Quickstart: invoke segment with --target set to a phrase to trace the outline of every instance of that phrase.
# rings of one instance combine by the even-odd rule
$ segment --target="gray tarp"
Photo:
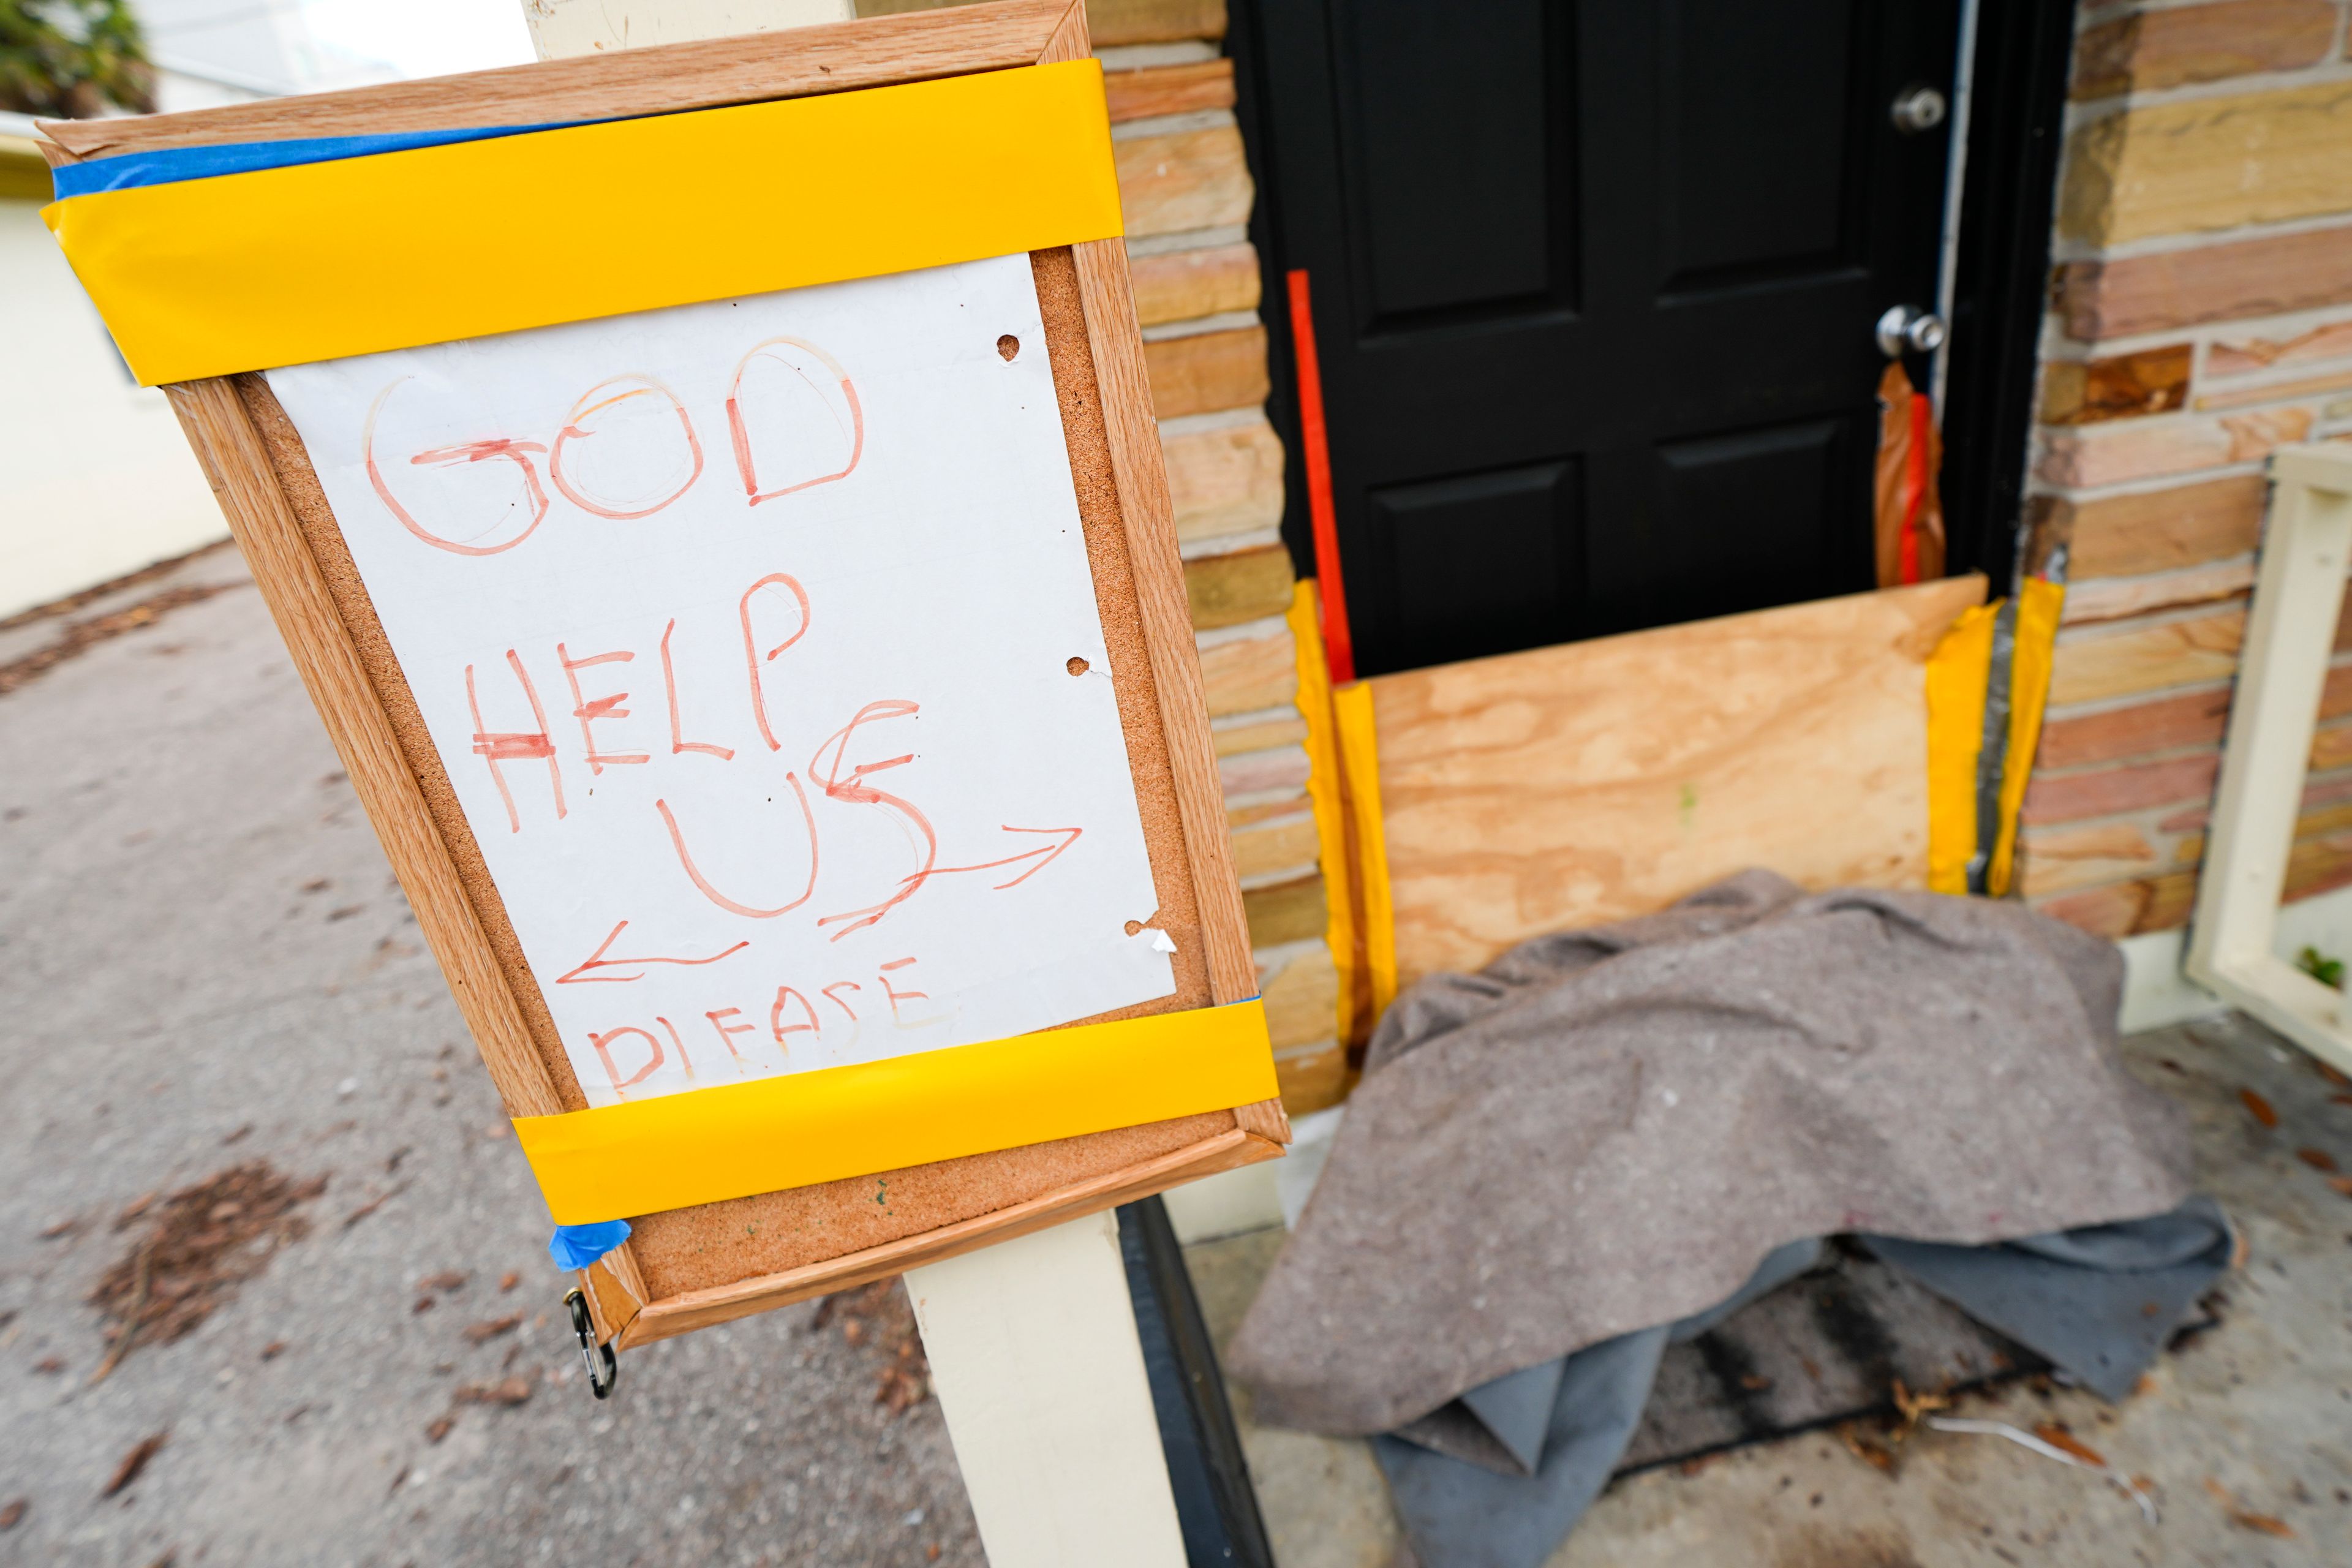
[[[1727,1300],[1782,1245],[1843,1231],[1970,1246],[2166,1214],[2188,1197],[2189,1144],[2179,1108],[2126,1075],[2114,1047],[2121,965],[2113,946],[2011,903],[1856,889],[1811,897],[1770,872],[1746,872],[1650,918],[1524,942],[1477,975],[1435,975],[1389,1010],[1318,1189],[1231,1347],[1228,1367],[1256,1392],[1260,1420],[1363,1436],[1403,1426],[1476,1388],[1615,1337],[1691,1318]]]

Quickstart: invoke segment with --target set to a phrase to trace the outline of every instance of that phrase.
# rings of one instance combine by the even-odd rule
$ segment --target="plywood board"
[[[589,1103],[510,918],[302,437],[262,375],[246,375],[168,389],[512,1112],[541,1115]],[[1158,908],[1150,921],[1175,937],[1174,994],[1108,1015],[1155,1013],[1248,997],[1256,982],[1230,848],[1122,246],[1116,240],[1035,253],[1029,260],[1118,721]],[[589,1275],[601,1331],[636,1343],[879,1276],[1150,1193],[1180,1180],[1277,1154],[1287,1126],[1273,1102],[637,1218],[635,1237]],[[791,35],[835,68],[848,61],[861,83],[891,79],[895,57],[915,76],[1002,66],[1003,39],[910,17],[884,40],[826,27]],[[709,63],[694,45],[631,52],[627,68],[593,79],[550,71],[566,91],[594,88],[604,113],[686,106]],[[425,110],[387,89],[352,111],[322,98],[312,106],[356,132],[389,128]],[[1027,5],[998,8],[1025,20],[1034,59],[1085,53],[1083,14],[1069,6],[1041,40]],[[236,141],[257,134],[246,117],[175,116],[168,144]],[[434,106],[465,96],[456,81],[424,95]],[[786,70],[782,97],[807,81]]]
[[[1544,932],[1647,913],[1718,878],[1755,865],[1776,869],[1806,886],[1925,887],[1927,819],[1925,660],[1954,617],[1983,598],[1984,580],[1969,576],[1378,678],[1372,680],[1381,798],[1401,986],[1432,971],[1476,969],[1513,943]]]

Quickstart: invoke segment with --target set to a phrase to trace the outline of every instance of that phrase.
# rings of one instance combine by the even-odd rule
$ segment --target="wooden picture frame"
[[[549,1115],[587,1105],[503,908],[299,437],[259,374],[175,384],[165,388],[512,1116]],[[1160,911],[1153,921],[1177,939],[1176,994],[1103,1017],[1178,1011],[1250,999],[1258,988],[1230,845],[1122,239],[1110,238],[1031,253],[1070,462]],[[1279,1155],[1290,1133],[1278,1100],[635,1218],[632,1239],[583,1273],[601,1339],[625,1348],[864,1282],[1148,1195],[1186,1180]],[[476,74],[163,116],[47,125],[57,164],[128,153],[286,139],[625,118],[826,93],[1083,58],[1090,51],[1079,0],[1004,0],[1001,4],[639,49]]]
[[[2273,948],[2309,758],[2352,553],[2352,449],[2336,444],[2283,447],[2270,459],[2273,489],[2237,677],[2184,966],[2189,977],[2288,1037],[2338,1071],[2352,1073],[2352,1026],[2347,1026],[2345,994],[2274,954]]]

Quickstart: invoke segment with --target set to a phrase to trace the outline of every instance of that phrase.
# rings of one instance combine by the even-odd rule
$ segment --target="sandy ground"
[[[58,618],[1,631],[0,768],[0,1565],[383,1564],[650,1563],[976,1564],[983,1561],[935,1401],[894,1415],[875,1400],[894,1342],[890,1323],[858,1320],[861,1343],[804,1305],[630,1353],[611,1403],[590,1399],[560,1303],[568,1281],[544,1256],[547,1217],[442,981],[241,563],[219,551]],[[100,1382],[107,1348],[92,1287],[139,1243],[157,1209],[115,1229],[125,1206],[255,1159],[326,1189],[297,1211],[308,1224],[184,1340],[133,1349]],[[130,626],[23,680],[6,673],[80,622]],[[134,1480],[101,1497],[127,1453],[153,1434],[168,1435]],[[514,1391],[521,1403],[456,1402],[464,1389]],[[465,1331],[520,1313],[520,1325],[472,1342]]]
[[[2201,1182],[2245,1232],[2249,1263],[2220,1285],[2218,1324],[2158,1363],[2140,1394],[2118,1407],[2080,1390],[2021,1384],[1963,1402],[1952,1414],[2032,1428],[2055,1423],[2127,1476],[2145,1478],[2161,1519],[2148,1525],[2133,1501],[2095,1475],[2038,1457],[1999,1437],[1921,1431],[1901,1444],[1892,1475],[1858,1459],[1832,1432],[1801,1436],[1621,1480],[1603,1494],[1548,1568],[2339,1568],[2352,1562],[2352,1200],[2304,1154],[2352,1172],[2352,1103],[2305,1057],[2247,1019],[2226,1017],[2131,1037],[2125,1048],[2133,1069],[2189,1106]],[[1246,1390],[1234,1392],[1244,1444],[1280,1568],[1391,1568],[1398,1539],[1378,1469],[1366,1446],[1251,1425]],[[1278,1227],[1193,1246],[1187,1257],[1214,1338],[1227,1339],[1280,1247]],[[2248,1089],[2278,1121],[2268,1128],[2247,1108]]]

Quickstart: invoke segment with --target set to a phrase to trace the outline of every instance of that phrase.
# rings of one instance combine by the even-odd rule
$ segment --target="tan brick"
[[[1288,610],[1295,580],[1287,547],[1276,544],[1251,550],[1199,558],[1184,563],[1186,589],[1194,627],[1203,630],[1241,624]]]
[[[2283,342],[2256,338],[2236,342],[2215,340],[2208,345],[2205,368],[2208,377],[2240,375],[2279,365],[2352,355],[2352,321],[2338,321],[2319,326]]]
[[[1241,225],[1249,217],[1255,192],[1237,127],[1221,125],[1161,136],[1140,137],[1115,142],[1113,146],[1127,235],[1136,237]]]
[[[2169,751],[2218,746],[2223,736],[2231,695],[2226,686],[2045,722],[2037,753],[2038,769],[2072,768]]]
[[[1289,746],[1221,758],[1217,767],[1223,794],[1236,796],[1264,794],[1275,790],[1295,793],[1306,789],[1309,772],[1308,759],[1303,746]]]
[[[2113,939],[2185,925],[2195,902],[2196,872],[2181,870],[2065,895],[2037,904],[2041,911],[2090,932]]]
[[[2246,558],[2257,546],[2269,497],[2266,475],[2253,473],[2164,489],[2106,497],[2086,501],[2058,500],[2050,503],[2069,543],[2068,581],[2136,577]]]
[[[2036,825],[2075,821],[2206,799],[2210,794],[2220,762],[2219,751],[2082,773],[2036,774],[2029,784],[2019,816],[2021,823]]]
[[[1319,872],[1297,880],[1244,891],[1244,900],[1252,947],[1264,948],[1325,935],[1327,921],[1324,881]]]
[[[2297,841],[2291,851],[2282,898],[2283,901],[2295,901],[2352,884],[2352,832],[2336,832]]]
[[[2142,12],[2086,28],[2077,40],[2072,96],[2080,100],[2221,79],[2234,76],[2303,68],[2322,59],[2334,39],[2338,7],[2323,0],[2234,0],[2231,2]]]
[[[1227,28],[1226,0],[1087,0],[1087,8],[1090,41],[1097,47],[1199,38],[1223,38]]]
[[[2134,108],[2089,121],[2070,136],[2056,228],[2066,238],[2095,245],[2113,245],[2141,238],[2323,216],[2352,210],[2352,82],[2334,81],[2300,88]]]
[[[1329,951],[1318,942],[1288,961],[1276,973],[1262,976],[1261,984],[1268,1027],[1275,1049],[1320,1044],[1336,1039],[1339,977]]]
[[[1251,827],[1311,811],[1311,801],[1303,791],[1296,796],[1278,800],[1261,800],[1239,805],[1226,801],[1226,815],[1230,831],[1237,834]]]
[[[1215,754],[1223,757],[1276,747],[1303,744],[1308,731],[1304,719],[1294,712],[1291,716],[1235,727],[1213,728],[1212,735]]]
[[[1262,279],[1255,247],[1246,242],[1136,257],[1129,263],[1139,325],[1147,326],[1258,308]]]
[[[2237,610],[2060,642],[2056,649],[2049,700],[2060,704],[2100,700],[2174,686],[2217,681],[2233,674],[2243,629],[2244,611]]]
[[[1227,58],[1161,67],[1107,72],[1103,78],[1109,119],[1115,123],[1142,119],[1234,107],[1235,100],[1232,61]]]
[[[1312,1051],[1276,1057],[1275,1064],[1281,1099],[1287,1113],[1295,1119],[1341,1103],[1353,1088],[1358,1074],[1349,1067],[1345,1048],[1336,1042]]]
[[[2352,805],[2352,773],[2306,779],[2298,807],[2298,833],[2318,831],[2352,823],[2352,816],[2344,815]],[[2167,816],[2157,823],[2158,831],[2167,833],[2201,830],[2208,825],[2210,815],[2207,805],[2201,805]],[[2185,858],[2195,859],[2200,851],[2193,846],[2183,853]]]
[[[2086,361],[2053,361],[2043,366],[2041,420],[2054,425],[2080,425],[2177,410],[2185,405],[2194,345],[2181,343]]]
[[[1090,40],[1096,47],[1198,38],[1221,39],[1226,29],[1225,0],[1087,0],[1087,13]],[[974,3],[971,0],[856,0],[856,14],[862,18],[930,10]]]
[[[2242,557],[2143,577],[2091,579],[2067,585],[2061,623],[2068,626],[2127,618],[2158,611],[2232,599],[2248,592],[2254,579],[2254,564],[2250,558]]]
[[[1236,876],[1245,879],[1260,877],[1318,863],[1320,843],[1312,813],[1298,815],[1294,807],[1290,814],[1267,822],[1234,829],[1231,837]]]
[[[1284,453],[1279,438],[1261,415],[1246,424],[1162,438],[1181,543],[1271,528],[1279,524],[1284,508]]]
[[[2036,497],[2037,525],[2057,528],[2069,544],[2068,580],[2141,575],[2237,556],[2252,551],[2258,542],[2268,493],[2263,475],[2248,474],[2170,489],[2079,501],[2062,498]]]
[[[1286,628],[1268,637],[1225,641],[1201,651],[1200,661],[1209,711],[1213,716],[1247,712],[1295,701],[1297,694],[1297,668],[1294,640]]]
[[[2339,227],[2198,247],[2110,261],[2072,262],[2059,268],[2055,300],[2069,336],[2085,342],[2169,330],[2198,323],[2313,309],[2352,300],[2352,231]]]
[[[2036,472],[2049,484],[2072,488],[2094,488],[2260,459],[2279,446],[2301,440],[2308,432],[2314,416],[2308,408],[2293,407],[2258,410],[2212,420],[2169,420],[2159,424],[2128,425],[2082,432],[2062,429],[2053,434]]]
[[[1200,333],[1145,342],[1144,351],[1155,413],[1160,419],[1262,405],[1269,393],[1265,331],[1255,324],[1244,328]]]
[[[2021,868],[2021,890],[2028,899],[2120,879],[2156,868],[2159,853],[2139,827],[2125,823],[2021,834],[2019,855]]]
[[[2199,395],[2194,405],[2199,411],[2208,411],[2241,407],[2293,398],[2314,397],[2352,387],[2352,370],[2340,369],[2318,374],[2255,385],[2229,387],[2221,391]]]
[[[2315,772],[2352,766],[2352,725],[2338,724],[2321,728],[2315,731],[2307,761],[2308,767]]]

